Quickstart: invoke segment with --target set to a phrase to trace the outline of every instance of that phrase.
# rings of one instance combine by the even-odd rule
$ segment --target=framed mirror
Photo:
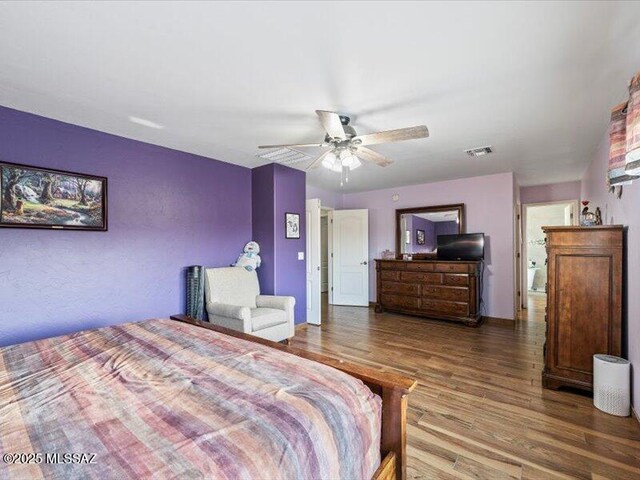
[[[437,235],[444,235],[465,233],[465,204],[443,205],[396,209],[396,258],[401,259],[405,253],[411,255],[413,259],[434,258],[437,254]]]

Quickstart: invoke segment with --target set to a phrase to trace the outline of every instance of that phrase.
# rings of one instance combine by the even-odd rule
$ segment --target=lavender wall
[[[93,232],[13,229],[0,229],[0,345],[6,345],[78,330],[153,317],[163,317],[185,310],[184,267],[194,264],[224,266],[233,262],[246,242],[251,239],[251,173],[249,169],[181,152],[143,143],[0,107],[0,160],[106,176],[109,182],[109,232]]]
[[[608,158],[609,138],[605,135],[590,165],[587,169],[582,179],[582,185],[581,198],[590,200],[590,209],[594,210],[598,206],[602,209],[604,224],[622,224],[628,226],[627,241],[627,261],[626,270],[627,274],[626,289],[626,305],[623,322],[624,334],[624,343],[628,359],[632,362],[633,392],[633,402],[636,412],[640,412],[640,297],[637,293],[640,289],[640,181],[629,186],[625,186],[622,198],[617,200],[614,195],[608,193],[605,182]]]
[[[551,202],[569,200],[579,200],[581,192],[581,181],[575,181],[573,182],[567,182],[526,187],[520,187],[520,201],[522,204],[529,203],[536,203]]]
[[[306,198],[308,199],[319,198],[321,201],[321,206],[333,208],[338,209],[342,208],[343,197],[342,193],[335,192],[326,190],[316,187],[307,184],[306,189]]]
[[[258,272],[262,294],[291,295],[296,297],[295,317],[296,323],[306,322],[306,264],[304,260],[298,260],[298,252],[306,252],[305,193],[305,172],[276,164],[269,164],[253,169],[252,174],[253,234],[255,239],[261,246],[262,265]],[[300,239],[285,239],[285,216],[287,212],[300,214],[300,222],[301,232]]]
[[[514,198],[514,178],[512,173],[499,174],[350,194],[343,195],[343,208],[369,208],[370,228],[370,259],[379,258],[382,250],[389,249],[395,252],[395,209],[429,205],[436,205],[462,203],[466,204],[467,232],[484,232],[486,236],[485,283],[483,295],[484,303],[484,315],[512,319],[514,315],[514,220],[513,216]],[[375,271],[373,265],[370,271],[370,299],[375,300]],[[391,198],[394,193],[400,194],[399,201],[393,202]]]

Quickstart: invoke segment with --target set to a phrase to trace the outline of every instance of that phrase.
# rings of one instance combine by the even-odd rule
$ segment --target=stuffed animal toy
[[[232,266],[244,268],[248,271],[253,271],[260,267],[261,263],[261,258],[259,254],[260,248],[257,242],[251,241],[245,245],[243,253],[239,256],[237,260]]]

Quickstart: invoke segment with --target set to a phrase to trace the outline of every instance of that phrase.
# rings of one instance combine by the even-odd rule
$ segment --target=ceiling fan
[[[350,118],[331,111],[315,110],[326,132],[323,143],[275,145],[263,145],[258,147],[262,149],[276,148],[325,147],[330,149],[321,154],[308,166],[307,170],[316,168],[321,165],[330,170],[342,173],[343,181],[348,182],[348,172],[357,168],[361,165],[361,160],[367,161],[383,167],[390,165],[393,161],[366,146],[371,145],[394,142],[428,137],[429,133],[427,127],[423,125],[362,135],[358,135],[350,124]]]

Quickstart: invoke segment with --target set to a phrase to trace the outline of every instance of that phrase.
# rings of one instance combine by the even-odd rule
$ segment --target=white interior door
[[[306,250],[306,280],[307,302],[307,323],[315,325],[320,325],[321,321],[321,270],[320,264],[321,246],[321,205],[319,199],[308,199],[306,202],[306,236],[307,241]]]
[[[364,209],[356,210],[334,210],[330,219],[332,223],[331,233],[332,271],[332,290],[331,303],[338,305],[369,306],[369,267],[368,210]]]
[[[329,266],[328,243],[328,216],[325,214],[321,216],[321,292],[323,293],[328,292],[329,288]]]

